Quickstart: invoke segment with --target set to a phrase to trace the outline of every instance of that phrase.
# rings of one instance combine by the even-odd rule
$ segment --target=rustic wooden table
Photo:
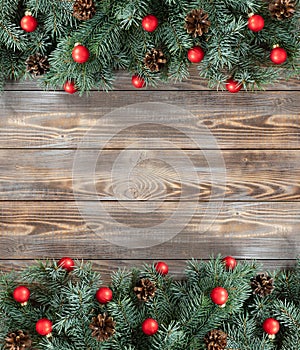
[[[137,265],[162,259],[169,263],[171,272],[177,277],[181,275],[185,260],[192,257],[205,259],[213,254],[232,255],[239,259],[256,259],[264,264],[265,268],[287,267],[293,264],[300,251],[300,86],[296,80],[281,82],[265,91],[250,93],[242,91],[237,94],[210,91],[194,71],[189,81],[171,86],[162,86],[155,90],[132,90],[129,76],[121,73],[117,76],[116,90],[108,93],[95,91],[84,97],[68,95],[62,91],[40,91],[34,82],[9,83],[1,97],[0,136],[0,245],[0,268],[4,270],[21,267],[39,258],[59,258],[63,256],[92,260],[107,281],[110,272],[120,267]],[[143,102],[158,102],[180,107],[192,113],[202,125],[210,130],[218,147],[207,147],[204,153],[180,131],[186,123],[184,116],[175,117],[168,127],[162,127],[162,116],[151,116],[151,126],[142,124],[128,128],[128,116],[107,118],[107,113],[128,105]],[[144,157],[131,181],[131,194],[125,184],[114,184],[110,174],[113,164],[129,143],[154,136],[168,140],[177,147],[158,151],[176,164],[178,148],[193,163],[200,180],[198,192],[193,189],[194,181],[181,181],[172,165],[156,160],[158,152],[146,143],[137,143],[138,150]],[[161,232],[176,230],[167,220],[175,211],[177,222],[189,221],[177,235],[156,245],[143,248],[112,244],[108,238],[114,235],[116,222],[133,229],[140,227],[151,229],[164,221]],[[97,162],[95,171],[97,196],[89,191],[88,180],[82,175],[82,185],[74,189],[72,175],[76,151],[85,134],[89,132],[88,145],[85,149],[87,160],[91,153],[99,152],[99,139],[108,138],[116,126],[125,129],[110,140]],[[213,160],[221,154],[224,160],[226,172],[226,184],[220,183],[221,190],[212,196],[214,183],[209,182],[207,172],[218,173],[218,164],[208,166],[205,162],[206,155]],[[90,213],[89,222],[81,215],[78,205],[94,208],[100,201],[109,215],[95,211]],[[187,221],[188,210],[176,210],[181,201],[195,205],[195,214]],[[154,203],[159,199],[159,206],[151,212],[138,212],[142,202]],[[197,125],[190,125],[191,131],[197,136]],[[104,235],[95,233],[91,221]],[[189,195],[182,197],[183,187]],[[212,211],[203,218],[205,210]],[[128,155],[136,150],[127,150]]]

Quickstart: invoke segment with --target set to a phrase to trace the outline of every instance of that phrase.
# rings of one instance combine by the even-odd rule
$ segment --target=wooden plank
[[[272,92],[252,94],[246,93],[232,94],[212,92],[183,91],[155,92],[146,91],[140,92],[133,91],[104,93],[92,92],[90,96],[80,98],[59,92],[12,92],[5,92],[0,101],[0,148],[77,148],[78,146],[98,149],[103,143],[110,148],[123,148],[144,138],[155,137],[169,141],[184,149],[194,149],[198,147],[193,139],[198,140],[205,136],[209,129],[221,149],[300,149],[300,120],[299,116],[300,104],[300,92]],[[132,110],[127,107],[121,111],[115,109],[137,103],[157,102],[171,104],[172,109],[184,108],[173,115],[158,112],[151,116],[151,125],[144,122],[148,114],[142,110],[145,114],[140,120],[138,116],[131,116]],[[79,145],[88,131],[88,139],[85,145]],[[202,142],[202,147],[211,147],[207,143]],[[117,128],[122,131],[115,134]],[[164,111],[168,108],[164,104]],[[113,115],[107,115],[113,111]],[[159,148],[166,146],[155,146]]]
[[[93,269],[101,274],[101,277],[104,284],[109,284],[111,280],[111,274],[119,269],[130,269],[134,267],[142,268],[144,264],[152,264],[159,260],[148,259],[142,260],[120,259],[112,259],[108,260],[90,260],[93,265]],[[296,260],[285,260],[278,259],[274,260],[255,260],[258,265],[262,266],[261,271],[273,271],[276,269],[286,270],[291,269],[296,265]],[[2,260],[0,262],[0,271],[4,272],[17,271],[21,271],[28,266],[31,266],[37,262],[34,260]],[[184,272],[187,261],[185,260],[172,260],[160,259],[167,263],[169,267],[169,276],[177,280],[185,278]],[[242,262],[246,260],[243,259],[237,260]],[[59,258],[61,257],[57,257],[56,262]],[[77,258],[80,260],[79,255]]]
[[[122,151],[116,150],[106,150],[102,152],[98,150],[84,150],[81,154],[81,165],[84,170],[73,170],[76,150],[2,150],[0,152],[0,200],[74,200],[74,191],[78,200],[142,200],[146,201],[195,200],[207,201],[212,200],[222,200],[225,194],[225,200],[262,201],[285,201],[300,201],[300,152],[292,150],[257,151],[225,150],[221,153],[217,150],[192,151],[162,150],[127,150],[121,159]],[[220,154],[224,160],[223,167],[218,161]],[[94,175],[93,159],[97,161]]]
[[[195,91],[212,90],[207,87],[207,81],[204,79],[200,79],[196,66],[190,66],[190,77],[187,79],[180,82],[173,83],[167,84],[160,83],[156,89],[157,90],[193,90]],[[14,81],[8,81],[5,86],[5,91],[14,90],[25,91],[42,90],[39,86],[38,81],[34,80],[23,80],[18,82]],[[114,90],[118,91],[135,90],[131,83],[131,76],[128,72],[122,71],[116,71],[116,79],[114,85]],[[267,90],[299,90],[300,88],[299,80],[295,78],[289,80],[281,79],[277,82],[264,87],[266,91]],[[153,90],[153,88],[149,87],[148,90]]]
[[[278,256],[282,259],[295,259],[300,253],[299,229],[300,221],[300,203],[294,202],[255,203],[239,202],[213,203],[199,203],[194,207],[186,204],[179,210],[179,202],[165,202],[151,212],[141,212],[142,203],[137,201],[124,203],[110,202],[102,203],[104,211],[99,202],[84,202],[84,208],[88,209],[84,214],[84,218],[79,214],[78,203],[70,202],[7,202],[1,202],[0,223],[0,256],[4,259],[32,259],[70,255],[88,259],[187,259],[191,257],[207,258],[212,254],[232,255],[239,258],[273,259]],[[183,230],[177,228],[183,223]],[[157,242],[157,246],[148,246]],[[145,248],[138,248],[144,244]]]

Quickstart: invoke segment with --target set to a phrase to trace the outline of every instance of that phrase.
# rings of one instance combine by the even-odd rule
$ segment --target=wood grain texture
[[[78,203],[66,202],[20,201],[16,202],[7,201],[1,203],[0,224],[0,256],[4,259],[27,259],[63,256],[68,255],[88,259],[100,258],[105,259],[172,259],[207,258],[212,254],[232,255],[238,258],[295,259],[300,253],[299,235],[300,215],[300,203],[294,202],[255,203],[239,202],[225,202],[222,207],[200,202],[196,204],[195,213],[191,216],[191,210],[188,205],[182,210],[178,210],[178,202],[165,202],[150,213],[140,212],[141,202],[136,201],[128,203],[129,207],[124,206],[124,203],[110,202],[102,203],[105,210],[100,210],[98,202],[88,203],[88,215],[83,219],[79,213]],[[156,246],[143,249],[139,248],[129,249],[126,245],[128,240],[134,243],[143,244],[143,237],[139,233],[144,227],[151,235],[151,244],[160,243]],[[177,232],[178,223],[190,220],[179,234],[170,239],[168,232]],[[153,228],[162,223],[164,224],[164,230],[152,232]],[[124,246],[110,243],[117,237]],[[176,220],[168,220],[175,212]],[[130,231],[130,236],[126,234],[126,230]],[[118,229],[123,227],[125,231]]]
[[[119,158],[125,150],[106,150],[102,152],[98,150],[85,150],[81,153],[84,171],[77,171],[73,169],[76,150],[2,150],[0,152],[0,200],[54,200],[59,201],[74,200],[74,191],[78,200],[119,200],[170,201],[174,200],[195,201],[223,200],[250,201],[300,201],[300,150],[251,150],[247,151],[237,150],[207,150],[203,151],[189,150],[179,152],[175,150],[164,150],[162,155],[161,150],[126,150],[125,161]],[[210,160],[217,160],[220,155],[224,158],[225,168],[221,170],[218,162],[214,163]],[[97,159],[95,173],[89,171],[91,159]],[[117,177],[114,176],[114,168],[119,164],[121,169]]]
[[[124,129],[116,135],[109,143],[109,147],[121,149],[138,140],[155,136],[163,138],[177,145],[180,149],[196,149],[195,143],[182,132],[188,125],[191,136],[197,139],[202,136],[201,131],[205,126],[212,133],[221,149],[300,149],[300,120],[299,116],[300,104],[300,91],[280,91],[250,94],[242,91],[237,95],[224,92],[200,91],[137,91],[112,92],[108,93],[92,92],[89,97],[70,96],[62,92],[8,91],[1,97],[0,122],[0,148],[77,148],[88,131],[89,137],[86,147],[98,149],[100,144],[112,136],[112,129],[117,126]],[[125,116],[119,114],[118,108],[141,102],[157,102],[170,104],[181,108],[194,114],[193,118],[180,114],[174,117],[159,115],[155,124],[150,127],[145,123],[126,129],[129,123],[133,122],[129,115]],[[115,113],[113,117],[107,115],[111,111]],[[199,125],[194,125],[197,120]]]

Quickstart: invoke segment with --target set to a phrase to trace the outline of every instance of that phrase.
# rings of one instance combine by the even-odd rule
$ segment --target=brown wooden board
[[[240,92],[238,95],[225,92],[203,91],[135,91],[102,93],[98,92],[93,92],[87,97],[70,96],[62,92],[11,91],[5,92],[1,99],[0,120],[0,148],[76,148],[80,146],[84,137],[89,133],[88,142],[83,147],[99,149],[102,141],[111,137],[112,129],[118,127],[122,130],[105,146],[113,149],[126,147],[132,142],[155,135],[170,141],[182,149],[192,149],[197,148],[194,142],[181,131],[188,129],[191,135],[195,138],[201,137],[204,128],[209,129],[221,149],[300,149],[300,120],[299,116],[300,104],[300,92],[292,91],[253,93]],[[143,122],[128,129],[128,125],[137,121],[131,118],[126,106],[138,103],[148,103],[158,102],[181,108],[185,111],[174,116],[158,115],[156,124],[152,122],[151,128]],[[119,107],[126,109],[120,112]],[[196,119],[199,125],[194,125]],[[107,114],[113,112],[113,116]]]
[[[298,81],[280,82],[266,91],[250,93],[242,91],[237,94],[209,90],[205,82],[198,78],[194,69],[190,80],[170,86],[162,86],[154,90],[132,90],[129,76],[122,72],[117,77],[116,91],[107,93],[94,91],[88,96],[67,95],[63,91],[51,92],[39,91],[34,82],[9,83],[0,99],[0,239],[0,269],[9,270],[40,258],[58,258],[69,255],[75,258],[92,259],[107,281],[111,270],[158,260],[167,260],[176,277],[181,277],[185,261],[193,257],[206,259],[213,254],[232,255],[241,260],[254,258],[264,263],[265,268],[291,267],[300,253],[300,203],[299,199],[300,173],[300,85]],[[170,111],[178,107],[179,113],[151,113],[149,120],[137,118],[129,104],[150,103],[170,104]],[[122,177],[111,178],[112,171],[124,153],[127,157],[124,167],[117,168]],[[74,177],[74,162],[79,153],[82,157],[83,171]],[[85,173],[91,154],[96,164],[94,178]],[[153,136],[166,142],[149,142]],[[184,155],[191,163],[179,160]],[[152,244],[147,246],[147,238]]]
[[[123,200],[168,201],[172,200],[197,201],[223,200],[252,201],[300,201],[300,150],[295,150],[198,150],[188,150],[183,153],[170,150],[149,150],[126,150],[126,165],[130,163],[131,167],[125,171],[119,158],[124,150],[86,150],[82,151],[84,171],[76,172],[74,160],[76,156],[76,150],[54,150],[2,149],[0,153],[0,200],[74,200],[74,192],[78,200]],[[224,169],[219,168],[220,164],[209,164],[210,159],[214,160],[221,156],[224,160]],[[118,179],[114,177],[114,166],[119,163],[123,172]],[[97,159],[95,173],[89,171],[90,159]],[[217,179],[211,176],[219,173],[224,175]],[[216,192],[213,187],[219,188]]]

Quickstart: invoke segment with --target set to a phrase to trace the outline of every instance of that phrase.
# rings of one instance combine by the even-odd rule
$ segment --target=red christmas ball
[[[67,93],[72,94],[73,94],[78,91],[76,87],[75,86],[75,82],[73,81],[66,81],[64,85],[63,84],[63,88]]]
[[[141,77],[137,75],[133,75],[132,78],[132,85],[136,88],[141,88],[145,87],[145,80]]]
[[[231,256],[227,256],[222,259],[222,260],[224,263],[227,270],[232,270],[236,267],[237,263],[237,261]]]
[[[59,260],[57,265],[62,268],[68,271],[69,272],[71,272],[74,268],[75,264],[73,260],[69,257],[64,257]]]
[[[188,52],[187,57],[188,55],[188,60],[193,63],[198,63],[202,61],[204,57],[205,54],[202,48],[198,46],[194,46],[194,47],[189,49]]]
[[[142,26],[144,30],[148,32],[152,32],[155,31],[158,26],[158,21],[157,17],[151,14],[150,14],[146,16],[142,19]]]
[[[24,16],[23,16],[20,22],[20,25],[23,30],[27,32],[31,32],[35,31],[38,25],[37,19],[31,15],[26,15]]]
[[[106,304],[112,300],[113,296],[112,290],[110,288],[106,287],[102,287],[98,289],[96,293],[96,298],[98,302],[102,304]]]
[[[251,31],[256,32],[257,32],[261,31],[264,27],[264,18],[262,16],[255,14],[253,15],[251,15],[248,19],[248,27]]]
[[[52,323],[49,319],[45,318],[41,319],[36,322],[36,331],[41,335],[45,336],[50,335],[50,334],[52,331]]]
[[[216,304],[221,306],[225,306],[226,303],[228,299],[228,294],[227,290],[222,287],[216,287],[211,291],[210,296],[212,301]]]
[[[155,268],[158,273],[162,275],[167,275],[169,270],[169,268],[167,264],[164,262],[160,261],[155,264]]]
[[[236,93],[241,90],[242,86],[242,84],[238,82],[231,78],[232,79],[228,79],[225,86],[228,91],[232,93]]]
[[[158,330],[159,326],[157,321],[151,318],[147,318],[149,319],[144,320],[142,324],[142,329],[143,333],[149,336],[151,336],[155,334]]]
[[[278,47],[276,47],[271,50],[270,57],[271,61],[275,64],[282,64],[286,61],[287,57],[287,53],[284,48]]]
[[[75,62],[80,63],[84,63],[88,61],[90,54],[88,49],[84,46],[79,44],[80,45],[75,45],[75,46],[72,51],[72,57]]]
[[[29,301],[30,293],[30,292],[28,288],[22,285],[17,287],[16,287],[13,292],[13,296],[14,300],[20,303],[24,306],[25,304],[26,306],[28,299]]]
[[[279,329],[280,329],[280,325],[278,321],[276,319],[272,318],[269,318],[264,321],[262,326],[265,332],[271,336],[273,336],[278,333]]]

